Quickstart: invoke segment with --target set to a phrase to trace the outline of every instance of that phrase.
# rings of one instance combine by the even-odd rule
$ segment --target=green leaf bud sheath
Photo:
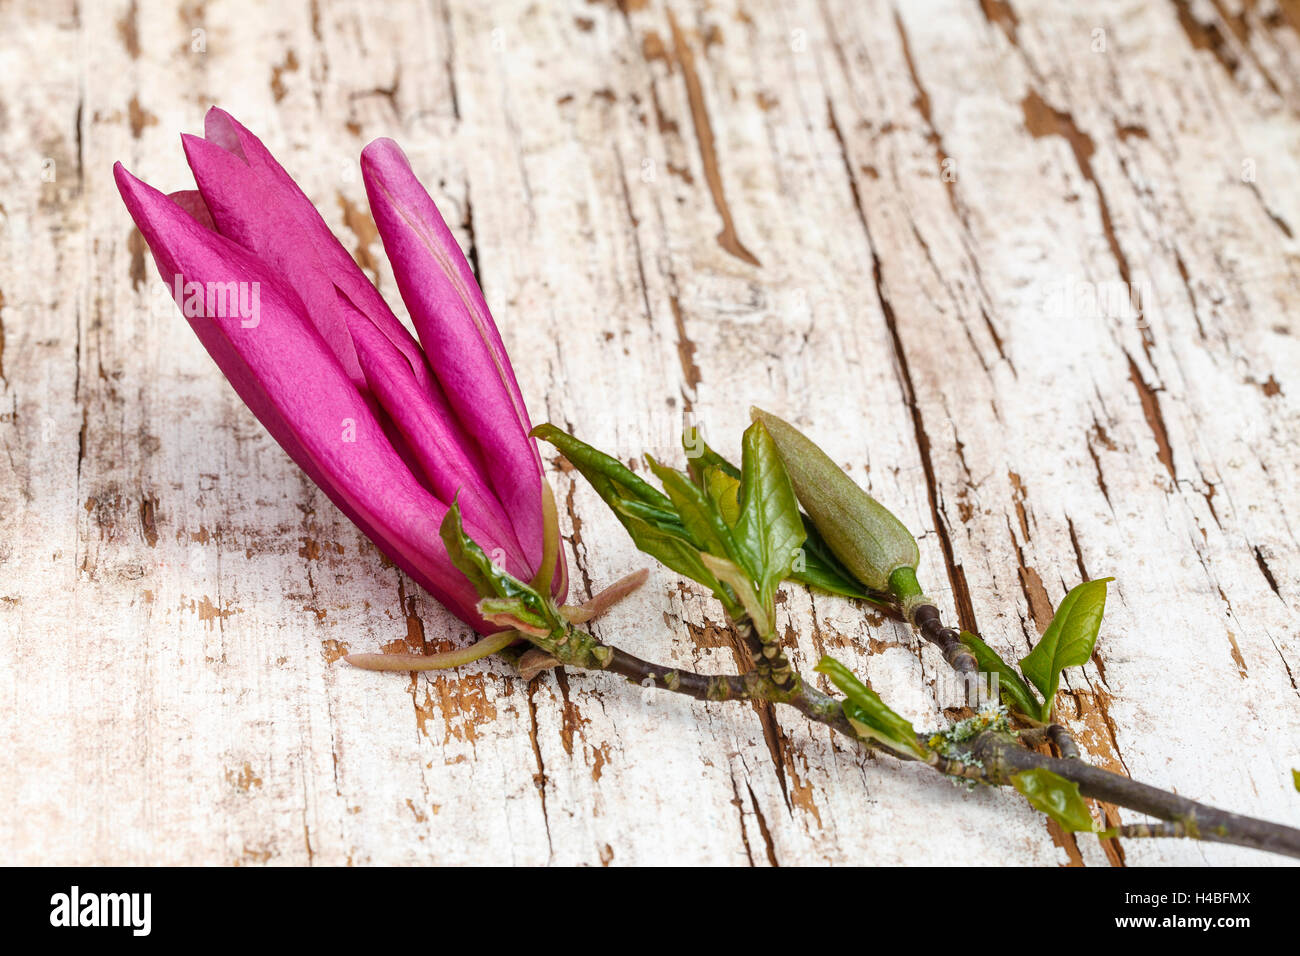
[[[788,422],[758,408],[751,408],[751,418],[764,424],[775,443],[799,501],[835,556],[866,588],[893,594],[908,621],[916,626],[925,638],[940,648],[949,664],[959,673],[977,673],[975,655],[960,642],[958,632],[943,625],[939,610],[923,592],[915,575],[920,555],[915,539],[898,518],[858,485],[816,444]]]

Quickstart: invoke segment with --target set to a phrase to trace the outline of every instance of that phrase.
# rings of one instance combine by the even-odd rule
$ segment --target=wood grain
[[[674,461],[684,425],[733,454],[751,402],[798,420],[921,537],[923,578],[949,614],[1009,656],[1023,655],[1068,587],[1083,577],[1117,576],[1095,659],[1070,675],[1059,705],[1091,760],[1197,799],[1300,826],[1290,769],[1300,766],[1300,543],[1300,243],[1300,20],[1293,2],[790,1],[304,3],[131,2],[3,5],[0,188],[0,715],[6,729],[0,841],[10,863],[1030,864],[1153,865],[1275,862],[1235,848],[1135,839],[1107,847],[1055,833],[1014,793],[964,792],[909,768],[853,752],[795,714],[666,698],[603,676],[545,674],[526,684],[496,663],[445,674],[381,675],[346,669],[344,652],[454,647],[466,631],[388,564],[293,466],[236,398],[168,301],[110,180],[114,159],[163,189],[189,185],[177,138],[218,102],[263,136],[396,306],[395,287],[367,210],[355,159],[366,141],[385,134],[403,143],[478,270],[536,421],[549,419],[630,460],[646,450]],[[906,630],[841,600],[787,588],[779,614],[797,668],[833,650],[919,726],[940,726],[956,701],[941,658]],[[713,601],[658,567],[646,588],[595,625],[600,635],[637,653],[711,671],[731,668],[736,652]],[[578,598],[645,563],[591,491],[550,457]]]

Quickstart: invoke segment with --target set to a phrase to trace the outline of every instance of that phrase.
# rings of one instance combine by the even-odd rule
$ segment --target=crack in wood
[[[1138,394],[1143,413],[1157,446],[1157,457],[1167,470],[1176,487],[1178,479],[1175,468],[1172,449],[1157,395],[1157,390],[1147,383],[1133,358],[1125,352],[1129,368],[1129,378]]]
[[[762,264],[740,241],[725,194],[713,132],[702,87],[695,65],[694,54],[670,9],[668,17],[674,48],[674,57],[682,72],[704,174],[716,210],[722,221],[722,229],[716,237],[719,244],[725,251],[748,264],[758,267]]]

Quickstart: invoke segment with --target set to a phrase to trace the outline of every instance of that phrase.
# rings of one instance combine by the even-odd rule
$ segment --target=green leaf
[[[638,500],[617,498],[612,506],[615,511],[636,516],[665,530],[679,535],[685,539],[690,540],[675,510],[665,510]]]
[[[1297,792],[1300,792],[1300,769],[1292,769],[1293,779],[1293,783]]]
[[[531,434],[554,445],[590,483],[624,526],[638,549],[675,571],[710,588],[730,610],[740,608],[717,580],[699,560],[700,548],[681,520],[671,499],[636,475],[616,459],[588,445],[548,423],[535,427]]]
[[[760,639],[765,642],[772,640],[774,636],[773,623],[770,611],[760,601],[747,572],[736,564],[728,559],[709,554],[700,554],[701,561],[719,580],[728,585],[739,601],[745,615],[749,617]]]
[[[667,497],[616,459],[588,445],[551,424],[547,423],[535,427],[530,434],[555,446],[593,486],[607,503],[613,508],[612,497],[634,499],[670,512],[671,505]]]
[[[731,531],[708,496],[684,474],[659,463],[649,454],[646,459],[655,476],[659,478],[688,536],[698,549],[737,563],[742,556]]]
[[[1040,719],[1045,723],[1050,722],[1061,671],[1066,667],[1083,665],[1091,656],[1098,634],[1106,601],[1106,584],[1114,578],[1106,578],[1077,585],[1062,600],[1041,640],[1019,664],[1024,675],[1037,687],[1044,697]]]
[[[496,610],[513,613],[527,624],[552,630],[564,629],[565,625],[559,618],[551,602],[530,586],[493,564],[479,545],[464,532],[458,501],[454,501],[441,523],[440,536],[454,566],[464,574],[480,596],[484,599],[491,614]],[[508,605],[492,605],[498,599],[508,600]],[[485,614],[485,619],[493,619]]]
[[[691,521],[690,528],[673,500],[643,480],[616,459],[588,445],[550,424],[534,427],[532,434],[554,445],[590,483],[623,524],[639,549],[670,568],[710,588],[734,617],[745,613],[736,595],[702,564],[699,552],[712,550],[733,563],[748,564],[737,550],[732,529],[740,516],[740,470],[704,443],[683,441],[692,478],[704,494],[696,497],[675,478],[666,479],[688,505],[684,510]],[[802,521],[809,540],[804,545],[804,569],[788,573],[790,577],[841,595],[882,603],[880,598],[864,590],[834,557],[806,517]],[[679,474],[663,468],[666,474]]]
[[[739,480],[741,471],[707,445],[696,430],[693,437],[696,441],[688,441],[688,432],[683,431],[682,442],[690,474],[693,480],[700,484],[704,484],[705,474],[709,468],[718,468],[729,477]]]
[[[800,512],[805,534],[802,563],[797,561],[787,578],[835,594],[872,603],[884,607],[892,606],[888,594],[871,591],[857,581],[846,567],[836,557],[809,517]],[[689,443],[684,432],[683,445],[687,454],[689,469],[694,480],[701,484],[719,506],[725,520],[734,525],[725,504],[715,492],[711,470],[716,469],[729,479],[736,480],[738,486],[742,471],[702,441]]]
[[[1077,784],[1043,767],[1017,773],[1011,777],[1012,784],[1034,807],[1055,820],[1068,832],[1092,832],[1096,830],[1096,826]]]
[[[734,529],[735,539],[747,563],[763,606],[770,609],[779,583],[790,573],[798,548],[804,543],[805,533],[794,491],[776,447],[763,423],[759,421],[752,424],[744,433],[739,499],[739,516]]]
[[[928,759],[928,752],[917,739],[914,729],[910,723],[887,706],[876,693],[862,683],[842,664],[829,656],[823,656],[815,670],[829,676],[832,682],[847,698],[842,704],[844,714],[859,734],[878,740],[894,749],[909,753],[922,760]]]
[[[632,512],[632,503],[621,502],[615,506],[615,511],[639,549],[671,569],[709,588],[733,616],[739,616],[741,608],[716,577],[702,562],[700,549],[695,546],[680,525],[663,527]]]
[[[1017,672],[1012,668],[990,647],[974,634],[964,631],[960,634],[960,641],[972,651],[981,672],[997,674],[998,678],[1000,695],[1004,703],[1028,717],[1037,721],[1041,713],[1041,706],[1036,696]]]
[[[501,626],[535,636],[546,636],[551,632],[551,628],[544,617],[532,611],[525,600],[517,598],[484,598],[477,603],[478,610],[484,619]]]
[[[716,466],[708,466],[704,471],[702,483],[704,490],[727,525],[733,530],[740,515],[739,495],[741,482]]]

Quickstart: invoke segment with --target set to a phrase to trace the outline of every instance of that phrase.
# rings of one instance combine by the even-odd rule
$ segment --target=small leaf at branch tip
[[[1050,623],[1039,642],[1019,663],[1021,671],[1038,689],[1044,698],[1039,718],[1045,723],[1050,723],[1061,672],[1066,667],[1084,665],[1090,658],[1096,643],[1103,617],[1107,593],[1107,583],[1115,579],[1108,577],[1082,583],[1071,589],[1061,601]]]
[[[744,433],[742,440],[743,452],[741,472],[735,501],[736,517],[732,531],[738,554],[756,589],[760,603],[769,619],[773,616],[775,593],[781,581],[791,573],[798,551],[805,542],[806,535],[795,492],[776,445],[762,421],[756,421]]]
[[[745,571],[732,561],[706,553],[700,553],[700,559],[708,570],[733,590],[760,639],[765,642],[775,638],[772,621],[754,589],[753,584]]]
[[[544,637],[551,633],[551,629],[543,624],[527,620],[520,615],[529,613],[522,606],[520,602],[485,598],[477,604],[480,615],[487,621],[529,636]]]

